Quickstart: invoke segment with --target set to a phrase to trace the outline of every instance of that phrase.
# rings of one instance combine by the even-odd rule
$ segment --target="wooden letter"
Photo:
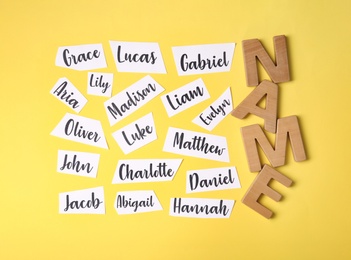
[[[249,166],[251,172],[260,171],[262,167],[259,156],[256,141],[258,142],[273,167],[281,166],[285,164],[286,148],[288,133],[295,161],[301,161],[306,160],[306,156],[297,116],[290,116],[284,118],[278,119],[277,128],[277,132],[275,140],[275,148],[273,148],[264,133],[261,127],[257,124],[241,128],[242,135]]]
[[[291,186],[292,182],[289,178],[285,176],[273,168],[272,168],[267,165],[265,165],[261,171],[257,176],[245,195],[242,200],[243,203],[257,212],[268,219],[272,217],[273,212],[267,208],[261,205],[258,201],[259,197],[263,194],[278,202],[283,196],[268,186],[269,182],[273,179],[279,182],[283,185],[287,187]]]
[[[237,118],[242,119],[248,115],[249,113],[254,114],[259,117],[264,118],[265,122],[264,128],[268,131],[276,134],[277,113],[278,87],[276,84],[266,80],[264,80],[233,110],[231,114]],[[261,99],[265,97],[266,95],[266,108],[264,109],[258,106],[257,104]]]
[[[257,64],[255,63],[257,62],[256,57],[260,61],[266,71],[274,83],[278,83],[290,81],[289,64],[288,59],[286,39],[287,38],[283,35],[279,36],[275,36],[273,39],[274,43],[275,55],[276,62],[274,63],[258,39],[245,40],[242,42],[243,46],[243,52],[246,74],[246,80],[248,86],[256,86],[259,84]]]

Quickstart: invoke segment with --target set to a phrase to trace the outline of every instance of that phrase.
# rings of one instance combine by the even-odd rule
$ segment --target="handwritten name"
[[[68,154],[65,154],[63,164],[60,168],[61,171],[67,170],[65,169],[76,171],[74,172],[78,173],[81,171],[85,171],[86,173],[90,173],[93,169],[93,168],[90,163],[83,163],[78,160],[77,159],[77,155],[74,155],[72,159],[72,161],[68,161]]]
[[[184,133],[181,133],[177,132],[174,137],[173,146],[174,147],[176,147],[181,150],[183,149],[190,150],[194,150],[199,151],[205,154],[211,153],[213,154],[222,155],[223,153],[226,149],[227,148],[223,147],[222,148],[217,145],[213,145],[206,142],[206,137],[198,136],[191,138],[191,140],[184,140]]]
[[[132,198],[130,198],[126,199],[125,196],[118,195],[117,197],[116,204],[116,208],[129,208],[129,207],[133,208],[133,212],[137,212],[138,208],[142,207],[146,208],[148,207],[152,207],[155,205],[153,200],[153,196],[152,195],[149,197],[143,200],[132,200]]]
[[[96,143],[97,142],[99,141],[101,137],[99,135],[96,131],[92,131],[84,129],[80,124],[78,120],[77,122],[73,119],[69,119],[66,124],[64,130],[65,135],[68,136],[72,135],[79,138],[91,140]]]
[[[227,61],[227,54],[224,50],[223,54],[223,58],[218,58],[215,56],[212,57],[212,59],[204,58],[203,59],[200,53],[199,53],[196,60],[192,60],[188,61],[188,56],[187,54],[183,54],[180,59],[180,66],[183,72],[187,72],[189,70],[203,70],[207,69],[211,70],[213,68],[222,67],[226,67],[229,65],[229,61]]]
[[[117,165],[112,183],[114,184],[129,183],[152,182],[167,181],[171,181],[174,177],[183,159],[130,159],[128,160],[119,160]]]
[[[228,145],[225,137],[214,135],[207,134],[193,131],[171,127],[169,127],[163,149],[164,151],[196,157],[225,162],[229,162]]]
[[[177,94],[172,95],[166,95],[166,98],[168,103],[173,110],[176,110],[181,106],[196,99],[196,98],[200,96],[202,97],[204,94],[204,89],[197,86],[195,90],[189,90],[189,92],[184,94],[183,94],[179,99]]]
[[[232,59],[234,54],[235,43],[225,43],[223,44],[214,44],[198,45],[182,46],[172,47],[173,54],[177,70],[179,76],[185,75],[204,74],[208,73],[225,72],[229,71],[232,63]]]
[[[143,62],[148,63],[155,64],[155,62],[157,58],[155,55],[155,52],[145,53],[133,53],[135,54],[125,52],[123,56],[122,51],[122,46],[120,45],[118,45],[117,50],[117,61],[120,63],[128,62],[133,63],[131,62],[139,63],[137,62],[145,63]]]
[[[63,54],[63,60],[66,65],[66,66],[70,67],[72,64],[72,62],[77,65],[77,64],[91,60],[96,59],[100,57],[100,51],[95,49],[96,50],[81,53],[75,54],[71,54],[69,49],[64,49]]]
[[[106,93],[107,89],[111,87],[111,84],[107,81],[103,81],[103,78],[104,76],[100,74],[96,74],[92,73],[90,74],[89,83],[89,87],[96,88],[102,88],[102,93]]]
[[[93,191],[91,194],[91,199],[87,200],[70,200],[70,196],[68,193],[66,196],[66,206],[64,209],[65,212],[67,212],[70,210],[74,210],[74,209],[78,210],[88,208],[98,209],[99,207],[103,202],[99,198],[95,198],[95,194]]]
[[[161,98],[166,110],[169,117],[173,116],[201,102],[209,98],[210,96],[206,87],[202,79],[200,78],[181,87],[169,93],[162,96]]]
[[[175,172],[171,169],[167,168],[167,164],[165,162],[161,162],[156,165],[152,163],[150,163],[148,168],[147,169],[139,170],[134,171],[129,164],[121,164],[118,171],[120,180],[124,180],[147,179],[149,179],[161,177],[173,177],[173,176]]]
[[[116,104],[115,102],[111,102],[111,105],[107,105],[107,109],[113,117],[115,119],[117,119],[117,116],[123,117],[125,113],[133,107],[137,107],[139,102],[140,102],[146,98],[151,92],[155,92],[156,88],[154,84],[148,84],[147,87],[141,90],[137,90],[136,92],[129,93],[128,91],[124,93],[127,97],[127,101],[122,103],[123,104]]]
[[[143,117],[124,127],[118,130],[112,134],[114,138],[121,148],[125,154],[127,154],[157,139],[156,131],[153,117],[151,112]]]
[[[210,106],[211,112],[210,112],[206,115],[202,115],[205,113],[201,113],[199,117],[203,123],[207,124],[205,125],[210,125],[213,120],[219,115],[225,116],[226,114],[225,110],[223,109],[225,108],[231,104],[230,101],[231,100],[223,100],[223,103],[217,107],[215,108],[212,106]]]
[[[66,91],[67,81],[64,81],[52,92],[57,95],[61,100],[65,102],[74,109],[79,107],[79,103],[78,100],[77,100],[72,97],[74,94],[73,92],[69,93]]]
[[[212,131],[214,127],[215,127],[231,112],[233,108],[230,87],[228,87],[219,98],[215,100],[212,104],[199,114],[192,122],[202,127],[207,130]]]
[[[87,102],[87,100],[83,95],[67,78],[63,77],[58,80],[55,84],[50,93],[63,103],[78,113],[80,112]]]
[[[190,189],[193,191],[197,189],[199,187],[203,188],[216,187],[232,183],[232,185],[235,181],[235,179],[232,175],[231,171],[229,168],[228,175],[223,177],[220,173],[217,178],[215,177],[208,179],[201,177],[199,177],[199,174],[195,172],[189,175],[189,179]]]
[[[84,45],[69,46],[59,47],[56,57],[55,65],[62,67],[77,70],[85,70],[102,68],[106,68],[106,62],[102,44],[88,44]]]
[[[172,198],[170,208],[170,215],[173,216],[191,217],[198,218],[229,218],[234,202],[230,200],[204,199],[180,198]]]
[[[145,127],[141,127],[137,124],[133,125],[135,126],[136,132],[132,133],[129,132],[131,131],[122,131],[122,135],[126,143],[130,146],[131,146],[137,141],[144,140],[149,135],[153,133],[153,129],[152,126],[146,125]]]
[[[134,191],[118,192],[116,197],[114,206],[118,214],[131,214],[147,212],[162,210],[162,207],[157,198],[153,190],[140,190],[138,191]]]
[[[112,50],[114,60],[118,71],[121,72],[128,72],[151,73],[166,73],[166,69],[163,60],[159,45],[158,43],[150,42],[132,42],[114,41],[110,41],[110,45]]]
[[[100,121],[73,114],[67,113],[66,114],[51,133],[51,135],[59,137],[65,139],[86,144],[103,148],[108,149],[107,144]]]
[[[107,114],[111,125],[116,123],[132,113],[150,101],[157,96],[161,92],[165,90],[154,80],[150,76],[146,76],[123,91],[114,96],[108,100],[104,103]]]

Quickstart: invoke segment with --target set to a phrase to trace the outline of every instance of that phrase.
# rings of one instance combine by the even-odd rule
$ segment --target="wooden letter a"
[[[267,131],[274,133],[276,133],[277,113],[278,85],[269,81],[264,80],[233,110],[231,114],[237,118],[242,119],[250,113],[254,114],[265,119],[265,124],[264,126]],[[265,97],[266,95],[266,108],[264,109],[259,107],[257,104],[261,99]]]
[[[273,213],[272,211],[261,205],[258,201],[259,197],[263,194],[271,198],[276,201],[280,201],[282,196],[277,192],[268,186],[269,182],[273,179],[279,182],[287,187],[291,186],[292,182],[289,178],[285,176],[276,170],[272,168],[267,165],[265,165],[252,184],[245,195],[242,200],[243,203],[257,212],[268,219],[272,217]]]
[[[276,83],[286,82],[290,80],[289,64],[288,59],[286,39],[287,38],[283,35],[279,36],[276,36],[273,38],[275,51],[275,58],[276,62],[274,63],[258,39],[245,40],[242,42],[243,46],[243,52],[246,74],[246,80],[248,86],[256,86],[259,84],[257,64],[255,63],[257,62],[256,58],[259,60],[270,77],[273,82]]]
[[[262,167],[261,164],[258,152],[258,148],[256,145],[256,141],[257,141],[273,167],[281,166],[285,164],[286,150],[288,135],[288,133],[295,161],[301,161],[306,160],[306,156],[299,125],[298,120],[296,116],[290,116],[284,118],[278,119],[275,146],[275,148],[273,148],[264,133],[261,127],[257,124],[241,128],[241,131],[243,139],[250,170],[252,172],[260,171]]]

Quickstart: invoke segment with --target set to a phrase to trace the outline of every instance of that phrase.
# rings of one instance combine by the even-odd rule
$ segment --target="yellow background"
[[[350,259],[351,225],[350,194],[351,173],[348,162],[350,158],[350,105],[351,91],[349,67],[351,39],[350,27],[350,1],[272,1],[220,1],[166,1],[162,0],[148,1],[66,1],[10,1],[0,0],[0,119],[0,259]],[[296,163],[288,149],[287,164],[277,169],[293,180],[294,184],[290,189],[273,182],[273,187],[283,195],[283,200],[277,203],[265,197],[262,202],[275,212],[275,218],[268,220],[244,205],[240,201],[257,174],[249,172],[239,128],[256,123],[263,124],[262,119],[252,115],[242,120],[229,116],[210,133],[227,137],[230,154],[230,164],[161,152],[168,125],[196,131],[207,132],[190,122],[194,117],[231,85],[234,107],[254,89],[246,86],[241,40],[259,38],[269,52],[273,53],[273,35],[287,35],[292,81],[279,84],[279,117],[298,115],[309,160]],[[108,40],[159,42],[168,74],[152,74],[153,78],[169,92],[200,77],[198,75],[178,77],[174,64],[171,47],[180,45],[237,42],[231,72],[201,75],[212,98],[170,119],[159,98],[154,100],[113,127],[109,126],[103,103],[107,98],[86,95],[87,73],[56,67],[54,63],[57,50],[59,46],[99,43],[103,43],[108,67],[97,71],[114,73],[113,95],[142,78],[145,74],[117,73]],[[60,77],[67,77],[89,100],[81,115],[101,120],[110,149],[106,150],[64,140],[49,135],[66,112],[74,112],[53,97],[49,92]],[[173,182],[115,185],[110,184],[119,159],[150,158],[185,158]],[[200,219],[169,217],[169,199],[176,196],[227,199],[235,199],[236,203],[230,219]],[[237,166],[242,189],[191,194],[185,194],[185,170],[229,166]],[[88,188],[105,186],[106,215],[58,215],[58,193]],[[112,138],[111,133],[150,112],[154,113],[158,137],[157,141],[126,156]],[[56,173],[57,149],[93,152],[101,154],[98,177],[93,179]],[[117,191],[150,189],[155,191],[163,207],[163,211],[132,215],[118,216],[113,206]],[[262,78],[268,78],[262,70]]]

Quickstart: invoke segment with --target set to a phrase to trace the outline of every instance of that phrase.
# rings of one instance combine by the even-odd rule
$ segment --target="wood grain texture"
[[[272,166],[275,167],[285,165],[287,140],[289,136],[290,142],[295,161],[299,162],[307,159],[303,141],[302,138],[297,116],[291,116],[278,119],[277,124],[277,131],[275,139],[275,147],[272,146],[264,133],[261,127],[257,124],[241,128],[242,138],[243,138],[245,150],[248,161],[250,171],[253,172],[260,171],[262,167],[256,142],[259,144]]]
[[[259,83],[258,71],[257,66],[257,58],[264,68],[271,79],[275,83],[280,83],[290,81],[290,76],[288,56],[287,49],[286,37],[283,35],[273,37],[274,46],[275,52],[275,62],[271,59],[269,55],[259,40],[257,39],[244,40],[242,43],[243,47],[243,53],[246,75],[247,86],[257,86]]]
[[[276,201],[281,201],[282,195],[268,186],[269,182],[273,179],[279,182],[286,187],[290,187],[292,184],[292,180],[282,174],[273,168],[265,164],[263,168],[259,173],[250,187],[244,196],[242,200],[243,203],[263,216],[268,219],[273,216],[273,212],[259,203],[258,200],[261,195],[265,195]]]
[[[278,89],[278,85],[267,80],[264,80],[231,112],[232,115],[240,119],[244,118],[250,113],[260,117],[265,120],[264,127],[268,132],[276,133],[277,115]],[[265,108],[261,108],[257,103],[264,98],[266,98],[266,103]]]

